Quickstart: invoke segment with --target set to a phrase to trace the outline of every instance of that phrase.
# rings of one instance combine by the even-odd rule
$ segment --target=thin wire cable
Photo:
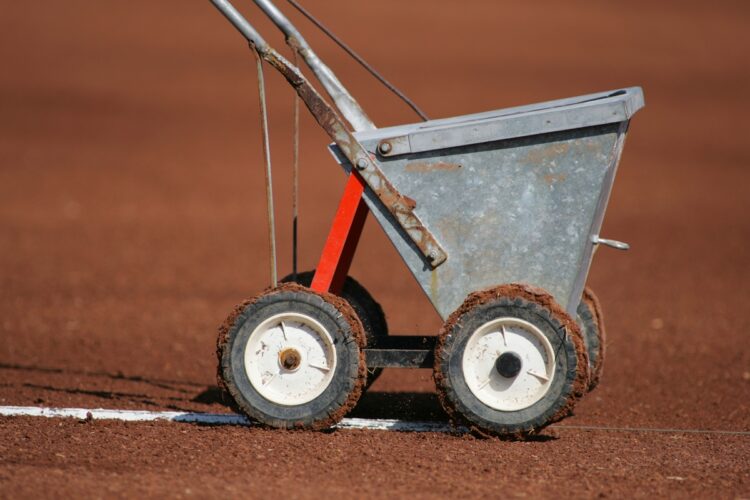
[[[622,427],[597,426],[575,425],[557,424],[550,427],[553,429],[558,430],[599,431],[618,432],[656,433],[666,433],[671,434],[675,433],[698,434],[733,435],[744,436],[750,436],[750,432],[746,431],[721,430],[703,429],[667,428]]]
[[[255,56],[256,62],[258,82],[262,135],[263,133],[263,148],[265,164],[265,184],[267,204],[269,249],[270,259],[270,270],[272,285],[274,288],[277,284],[277,271],[274,210],[270,148],[267,114],[266,98],[262,60],[259,54],[252,45],[250,47]]]
[[[297,282],[298,244],[298,199],[299,185],[298,181],[299,175],[299,123],[300,119],[299,104],[299,95],[294,91],[293,124],[294,131],[293,140],[293,180],[292,209],[293,213],[292,234],[292,271],[293,281]],[[294,66],[299,67],[298,60],[298,52],[295,47],[291,47]]]
[[[410,99],[397,88],[387,80],[351,48],[334,34],[310,13],[294,0],[287,0],[290,4],[325,34],[374,77],[412,109],[423,121],[429,120],[428,116]]]

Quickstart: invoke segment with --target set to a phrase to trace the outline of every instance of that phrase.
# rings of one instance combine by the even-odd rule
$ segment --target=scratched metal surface
[[[365,201],[443,320],[455,310],[471,292],[506,283],[520,282],[538,286],[550,292],[570,314],[575,315],[593,254],[592,237],[599,233],[630,119],[643,105],[642,89],[636,87],[525,107],[364,132],[355,134],[365,149],[375,157],[384,175],[400,194],[415,201],[414,213],[447,253],[447,260],[436,267],[430,266],[407,234],[370,189],[365,190]],[[441,133],[425,138],[436,143],[433,149],[412,140],[434,129]],[[382,155],[378,146],[391,141],[396,150],[414,152]],[[347,171],[352,168],[338,149],[332,146],[333,153]],[[452,148],[440,144],[446,134],[451,137]],[[547,132],[538,123],[540,119],[554,130]],[[481,128],[481,143],[476,137]],[[539,127],[537,134],[528,132]],[[483,140],[492,135],[496,140]]]
[[[602,126],[381,159],[381,169],[400,192],[416,201],[416,213],[449,254],[446,262],[433,270],[370,190],[365,195],[368,205],[412,273],[443,319],[459,306],[470,292],[504,283],[517,282],[529,283],[546,289],[569,311],[574,311],[580,297],[580,290],[574,294],[579,275],[587,273],[589,262],[583,262],[585,254],[590,254],[590,235],[599,231],[594,226],[600,200],[609,193],[608,173],[616,167],[620,134],[626,130],[616,123]],[[377,143],[365,144],[368,150]]]

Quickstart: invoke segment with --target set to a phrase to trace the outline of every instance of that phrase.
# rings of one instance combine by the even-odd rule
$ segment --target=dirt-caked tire
[[[388,327],[385,315],[381,306],[361,284],[351,276],[347,276],[340,294],[354,309],[362,323],[367,345],[371,347],[378,344],[378,339],[388,336]],[[284,277],[280,282],[294,282],[307,287],[311,285],[315,271],[306,271],[297,274],[296,278],[291,274]],[[382,368],[368,368],[368,374],[365,388],[369,387],[379,376],[382,372]]]
[[[329,294],[318,293],[296,284],[285,283],[237,306],[220,329],[217,345],[219,383],[231,397],[237,409],[252,419],[271,427],[289,429],[324,429],[336,424],[356,403],[362,392],[366,377],[363,351],[365,340],[362,325],[352,307],[342,298]]]
[[[602,376],[605,356],[606,334],[602,309],[599,300],[590,288],[586,287],[583,293],[580,304],[577,309],[577,321],[581,329],[585,346],[588,354],[589,380],[588,391],[593,390],[599,383]]]
[[[578,399],[586,392],[588,381],[587,357],[578,325],[548,293],[540,289],[520,284],[511,284],[471,294],[443,325],[435,350],[434,376],[439,398],[443,407],[456,424],[468,426],[474,433],[514,439],[524,438],[569,415]]]

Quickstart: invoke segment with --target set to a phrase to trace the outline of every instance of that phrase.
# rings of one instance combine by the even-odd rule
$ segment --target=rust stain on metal
[[[603,154],[601,143],[599,141],[585,140],[586,141],[581,141],[586,151],[597,154]]]
[[[526,157],[526,162],[534,164],[543,164],[554,160],[558,157],[566,154],[570,150],[570,145],[566,143],[553,143],[539,148],[535,148],[530,151],[529,152]]]
[[[356,165],[358,159],[366,158],[369,165],[359,173],[368,185],[402,226],[430,264],[435,268],[447,259],[447,255],[413,211],[416,207],[416,201],[400,194],[385,176],[371,156],[344,125],[342,119],[300,73],[275,51],[269,50],[262,53],[262,57],[283,75],[300,97],[319,124],[337,145],[352,165]]]
[[[456,171],[462,168],[461,164],[440,161],[434,162],[427,162],[422,161],[418,162],[414,162],[408,163],[405,167],[405,171],[410,172],[422,172],[445,171]]]
[[[437,302],[438,298],[438,289],[439,291],[438,280],[437,269],[433,269],[431,272],[430,289],[430,295],[433,302]]]
[[[566,180],[567,176],[566,174],[562,173],[558,174],[554,174],[550,173],[543,176],[544,181],[549,185],[551,185],[558,182],[562,182]]]

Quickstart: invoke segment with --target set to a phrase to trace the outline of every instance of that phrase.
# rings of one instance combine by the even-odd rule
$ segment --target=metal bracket
[[[624,251],[630,249],[630,244],[616,240],[600,238],[598,235],[594,235],[591,239],[593,244],[597,245],[601,244],[615,249]]]
[[[342,120],[305,78],[293,66],[269,46],[261,55],[264,59],[282,74],[297,92],[316,120],[341,150],[350,163],[355,166],[364,181],[398,222],[423,255],[427,262],[434,268],[443,263],[448,258],[446,253],[414,212],[416,204],[413,200],[401,194],[384,175],[378,164],[345,126]]]
[[[364,349],[367,368],[387,367],[392,368],[432,368],[434,363],[434,350],[437,337],[432,336],[428,337],[416,336],[391,335],[378,339],[377,344]]]

